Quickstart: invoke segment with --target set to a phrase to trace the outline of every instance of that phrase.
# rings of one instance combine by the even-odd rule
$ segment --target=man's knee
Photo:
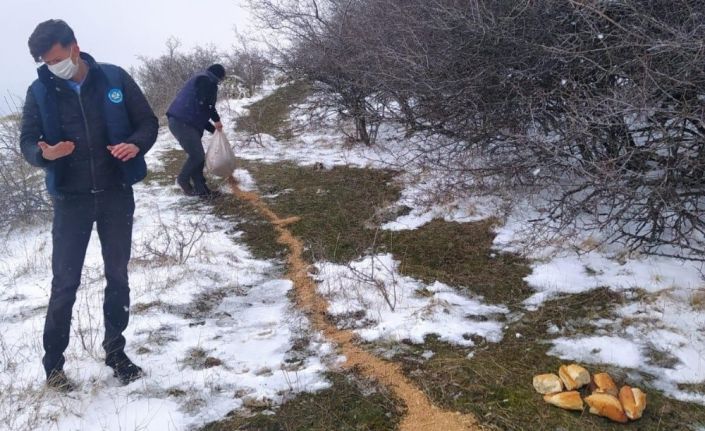
[[[205,163],[205,156],[206,155],[198,153],[200,154],[195,154],[191,156],[190,157],[192,162],[194,166],[200,166]]]
[[[72,307],[76,299],[77,291],[80,283],[66,284],[56,283],[53,281],[51,286],[50,305],[51,308],[57,308]]]
[[[51,293],[62,296],[68,294],[75,294],[81,282],[81,274],[80,269],[77,271],[63,271],[54,274],[51,284]]]

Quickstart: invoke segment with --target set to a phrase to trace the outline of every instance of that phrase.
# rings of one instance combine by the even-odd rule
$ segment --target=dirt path
[[[316,293],[316,285],[308,274],[309,263],[303,259],[303,244],[299,239],[292,235],[287,226],[298,221],[297,216],[283,219],[273,212],[257,194],[240,190],[231,178],[230,185],[235,196],[250,203],[274,225],[278,235],[278,241],[289,248],[288,267],[288,276],[294,283],[298,307],[307,313],[315,328],[320,331],[330,340],[336,343],[347,360],[343,366],[360,370],[363,374],[387,386],[406,404],[407,411],[400,425],[401,431],[427,431],[434,430],[443,431],[478,430],[482,429],[473,416],[442,410],[432,404],[428,397],[405,377],[398,365],[381,359],[359,347],[353,342],[354,336],[353,332],[348,330],[340,330],[328,322],[325,316],[327,305],[326,301]]]

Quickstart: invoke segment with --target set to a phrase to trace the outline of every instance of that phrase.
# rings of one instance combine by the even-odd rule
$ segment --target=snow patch
[[[481,298],[471,298],[460,294],[457,290],[439,282],[427,284],[398,273],[399,262],[394,260],[390,253],[366,257],[360,261],[351,262],[348,266],[322,262],[316,265],[319,271],[316,277],[319,284],[318,290],[329,302],[328,312],[346,325],[352,327],[365,340],[370,341],[382,339],[397,341],[408,339],[415,343],[423,343],[426,335],[437,334],[441,340],[464,346],[473,346],[475,335],[498,343],[502,338],[502,324],[492,318],[509,312],[506,307],[482,304]],[[345,319],[353,315],[352,321]]]
[[[132,309],[130,324],[125,332],[128,355],[146,370],[146,377],[122,388],[103,362],[102,340],[103,334],[102,302],[104,286],[102,255],[97,235],[94,230],[87,252],[81,285],[74,308],[72,330],[65,369],[69,377],[79,384],[78,390],[64,396],[44,389],[41,338],[51,282],[51,225],[29,228],[6,235],[0,256],[0,419],[0,428],[10,430],[36,429],[109,430],[133,429],[154,430],[190,429],[220,418],[243,405],[245,398],[276,405],[291,393],[320,390],[329,386],[324,376],[329,364],[339,360],[332,346],[310,328],[310,323],[289,300],[292,282],[281,278],[279,263],[254,258],[229,221],[212,216],[208,207],[189,197],[184,197],[176,185],[164,188],[152,183],[135,186],[136,206],[130,274]],[[179,146],[164,128],[147,160],[151,170],[161,170],[164,153]],[[304,351],[293,350],[294,341],[303,337],[311,339]],[[238,172],[241,183],[247,183],[247,172]]]

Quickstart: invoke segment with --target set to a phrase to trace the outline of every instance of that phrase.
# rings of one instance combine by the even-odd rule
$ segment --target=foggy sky
[[[30,55],[27,45],[28,38],[38,23],[53,18],[64,19],[73,29],[81,50],[92,54],[97,61],[113,63],[128,69],[138,63],[137,56],[154,57],[164,52],[166,40],[171,36],[177,37],[182,43],[182,49],[187,50],[197,45],[213,44],[219,48],[226,49],[233,45],[235,26],[240,33],[247,33],[250,29],[249,16],[238,0],[76,0],[69,1],[50,0],[0,0],[0,37],[4,49],[0,53],[0,114],[7,113],[6,100],[8,96],[24,98],[28,86],[36,77],[36,64]]]

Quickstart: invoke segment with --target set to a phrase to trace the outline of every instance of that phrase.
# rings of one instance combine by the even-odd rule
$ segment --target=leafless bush
[[[252,97],[256,91],[263,83],[270,69],[270,62],[268,59],[268,54],[251,40],[241,34],[237,34],[236,39],[237,43],[229,53],[225,54],[225,64],[226,68],[230,74],[230,79],[226,78],[225,89],[226,96],[231,98]]]
[[[222,56],[214,46],[202,47],[197,47],[187,54],[179,51],[181,44],[179,40],[173,37],[166,41],[166,53],[156,58],[140,57],[141,64],[133,72],[154,111],[160,116],[164,115],[170,104],[183,85],[191,76],[213,64],[222,62]]]
[[[397,293],[398,282],[392,268],[387,268],[384,264],[378,257],[373,255],[370,267],[370,271],[360,270],[350,264],[346,265],[353,279],[360,285],[363,290],[367,286],[371,286],[384,300],[391,312],[395,311],[398,302]],[[377,264],[386,272],[383,276],[392,278],[387,282],[382,278],[375,275],[375,270]],[[360,299],[358,299],[361,304],[365,303],[363,292],[355,292]]]
[[[373,88],[355,73],[365,46],[355,43],[361,30],[354,21],[356,13],[355,9],[364,6],[364,2],[331,0],[319,3],[281,0],[250,1],[251,7],[260,20],[269,28],[279,31],[288,40],[286,49],[273,49],[278,55],[279,66],[290,76],[296,77],[305,76],[322,85],[317,89],[327,92],[338,100],[341,115],[351,118],[355,125],[355,138],[368,145],[372,142],[367,127],[378,119],[372,113],[367,104]]]
[[[574,226],[602,231],[606,241],[622,243],[632,250],[700,259],[705,251],[705,133],[705,11],[702,0],[568,0],[504,2],[473,0],[266,0],[251,3],[263,25],[287,37],[287,42],[279,52],[280,64],[287,72],[306,76],[337,96],[341,113],[354,118],[359,139],[370,144],[369,127],[387,117],[407,125],[408,133],[435,137],[417,140],[418,162],[441,172],[446,179],[443,191],[454,195],[507,187],[544,197],[546,215],[535,222],[558,232]]]
[[[94,300],[95,292],[88,289],[81,289],[79,295],[79,300],[77,306],[82,318],[74,320],[72,326],[73,338],[80,340],[80,344],[83,351],[92,358],[96,359],[100,359],[102,355],[101,336],[103,327],[101,318],[95,314],[97,308]],[[90,283],[100,285],[100,279],[90,280]]]
[[[652,1],[588,2],[539,2],[515,15],[502,17],[497,36],[507,46],[514,46],[506,74],[513,77],[504,81],[521,111],[508,111],[515,123],[512,127],[492,128],[492,137],[481,145],[483,166],[473,172],[527,186],[548,197],[547,215],[540,223],[560,229],[577,225],[603,231],[606,240],[620,242],[632,249],[661,254],[696,257],[705,250],[704,236],[705,220],[702,216],[705,143],[703,128],[705,72],[701,66],[705,57],[705,17],[694,1]]]
[[[159,225],[154,236],[144,239],[141,244],[144,252],[141,256],[137,256],[135,260],[150,261],[156,260],[159,262],[168,264],[183,265],[191,258],[195,249],[205,234],[211,232],[208,227],[203,218],[195,220],[189,219],[185,220],[179,216],[178,211],[175,211],[173,221],[168,222],[163,219],[161,213],[158,214],[158,221]]]
[[[12,101],[5,100],[12,113],[7,116],[0,118],[0,191],[0,228],[5,229],[33,220],[49,212],[51,208],[49,200],[45,190],[43,171],[31,166],[23,159],[19,145],[21,112]]]
[[[164,115],[173,99],[186,81],[196,73],[215,63],[223,64],[226,69],[226,78],[219,93],[220,97],[232,98],[251,97],[264,80],[269,69],[268,54],[243,35],[236,35],[237,44],[227,53],[220,52],[214,46],[196,47],[189,52],[180,52],[181,42],[173,36],[166,41],[166,53],[156,58],[140,57],[141,64],[133,71],[152,107],[159,116]]]
[[[358,269],[351,262],[346,265],[352,279],[361,290],[353,289],[359,303],[364,305],[366,302],[363,290],[370,286],[383,298],[390,311],[394,312],[398,302],[397,286],[400,284],[397,278],[395,269],[387,266],[383,260],[379,258],[375,251],[377,247],[378,236],[379,232],[377,230],[371,246],[372,252],[370,258],[370,264],[369,268]],[[382,273],[381,277],[377,272],[378,267]]]

